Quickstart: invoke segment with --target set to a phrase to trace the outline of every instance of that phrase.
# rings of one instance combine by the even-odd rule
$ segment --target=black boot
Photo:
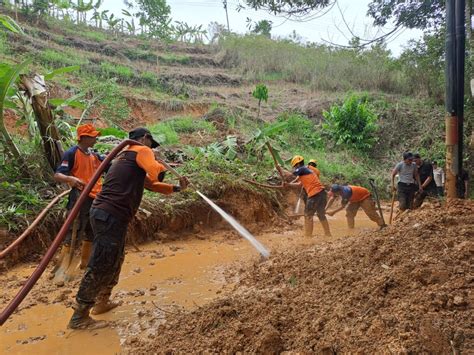
[[[100,320],[98,321],[93,319],[89,316],[89,312],[92,306],[93,305],[85,305],[76,303],[73,307],[74,308],[74,312],[69,322],[68,327],[70,329],[98,329],[103,328],[108,326],[108,322]]]

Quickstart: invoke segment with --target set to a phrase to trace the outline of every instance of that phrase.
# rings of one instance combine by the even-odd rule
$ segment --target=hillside
[[[302,199],[302,188],[292,190],[282,183],[275,161],[290,170],[290,159],[297,154],[316,161],[325,187],[338,182],[372,188],[368,181],[375,181],[386,223],[390,212],[390,171],[407,149],[445,166],[443,80],[439,38],[425,37],[435,48],[425,56],[416,51],[428,43],[411,44],[400,58],[393,57],[383,42],[364,48],[341,48],[315,43],[302,44],[290,39],[273,39],[257,34],[238,35],[224,31],[213,38],[210,44],[185,42],[186,37],[159,39],[150,32],[111,28],[107,30],[80,11],[60,14],[58,1],[45,16],[31,15],[28,1],[21,3],[18,20],[21,30],[7,31],[0,25],[0,90],[8,77],[14,77],[5,96],[0,141],[0,251],[12,243],[53,198],[67,189],[53,180],[51,157],[43,148],[56,140],[64,149],[76,144],[76,128],[83,123],[92,123],[102,132],[94,148],[107,155],[133,128],[145,125],[162,145],[153,152],[191,180],[192,188],[167,196],[146,191],[139,209],[128,227],[123,265],[111,298],[121,305],[95,318],[108,321],[108,328],[91,331],[66,329],[83,271],[73,263],[80,250],[71,247],[67,276],[51,261],[16,311],[0,326],[0,353],[44,354],[191,353],[468,353],[474,349],[472,279],[474,208],[473,200],[428,199],[420,209],[398,215],[394,223],[381,229],[360,210],[353,228],[349,228],[344,211],[327,217],[332,235],[325,235],[317,217],[312,238],[302,235],[304,221],[297,208]],[[5,309],[31,274],[65,221],[66,203],[63,199],[18,247],[0,260],[0,309]],[[195,190],[204,194],[244,226],[271,253],[268,258],[238,233]],[[465,116],[466,142],[473,128],[474,106],[466,99]],[[472,147],[466,147],[467,169],[473,171]],[[44,102],[26,96],[30,87],[42,98]],[[168,172],[164,182],[177,183],[177,179]],[[48,121],[45,136],[41,132],[43,121]]]

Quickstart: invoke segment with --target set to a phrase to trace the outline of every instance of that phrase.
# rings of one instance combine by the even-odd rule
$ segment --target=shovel
[[[73,223],[72,229],[72,233],[70,250],[68,255],[64,255],[64,259],[58,260],[58,266],[54,273],[53,282],[62,282],[67,281],[71,279],[70,272],[68,272],[71,266],[73,260],[77,239],[77,235],[79,224],[78,218],[76,218]]]
[[[392,196],[390,212],[389,220],[389,224],[392,224],[392,219],[394,210],[394,206],[396,197],[396,191],[393,191]]]
[[[383,226],[386,226],[384,219],[383,213],[381,208],[378,194],[374,179],[370,178],[369,180],[369,184],[370,184],[373,190],[377,205],[383,224]]]

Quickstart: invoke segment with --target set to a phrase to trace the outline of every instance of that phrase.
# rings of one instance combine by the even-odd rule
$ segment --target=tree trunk
[[[59,133],[54,123],[54,116],[48,101],[48,93],[45,82],[43,77],[38,75],[31,77],[24,75],[21,78],[21,85],[30,99],[33,109],[40,134],[43,142],[43,146],[47,162],[54,171],[60,163],[62,158],[63,152],[61,145]]]

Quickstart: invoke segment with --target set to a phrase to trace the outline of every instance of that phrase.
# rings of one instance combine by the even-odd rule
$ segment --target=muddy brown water
[[[223,230],[208,233],[204,239],[190,238],[184,240],[166,243],[153,242],[140,246],[141,251],[128,250],[118,286],[114,289],[114,297],[124,304],[113,311],[95,318],[111,321],[112,327],[94,331],[72,331],[65,328],[73,311],[69,306],[77,290],[77,284],[54,287],[45,273],[33,290],[40,290],[41,301],[32,300],[31,293],[24,302],[29,305],[16,313],[0,328],[0,354],[114,354],[120,352],[123,344],[132,344],[137,337],[155,338],[157,326],[165,321],[167,316],[183,308],[189,310],[204,304],[229,291],[237,280],[238,270],[247,264],[259,260],[260,256],[252,246],[233,232]],[[279,250],[332,240],[367,230],[373,230],[377,228],[362,212],[357,216],[355,231],[347,230],[344,213],[340,212],[334,217],[329,217],[333,238],[321,237],[322,231],[319,224],[315,223],[315,236],[310,240],[302,236],[302,218],[286,230],[276,230],[258,235],[258,239],[271,250]],[[0,276],[3,297],[0,302],[2,309],[9,302],[25,278],[30,275],[36,265],[18,265]],[[67,302],[57,302],[58,295],[68,293],[65,297]]]

